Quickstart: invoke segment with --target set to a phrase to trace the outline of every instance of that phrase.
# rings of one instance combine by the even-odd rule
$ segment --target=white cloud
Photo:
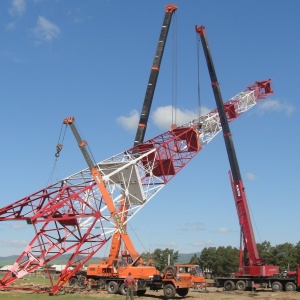
[[[217,230],[217,231],[221,233],[224,233],[235,232],[235,230],[229,228],[221,227]]]
[[[26,224],[22,223],[17,223],[10,226],[12,227],[10,228],[18,230],[23,229],[26,227]]]
[[[0,240],[0,245],[1,249],[3,247],[22,248],[23,248],[27,246],[28,244],[28,242],[24,240],[16,239],[13,239],[9,240]]]
[[[166,130],[170,129],[173,122],[177,125],[181,125],[194,119],[198,117],[198,113],[190,110],[184,109],[186,110],[182,110],[178,108],[174,109],[174,107],[170,105],[166,106],[160,107],[153,112],[152,119],[155,125],[160,128]],[[201,114],[206,114],[210,110],[204,107],[202,108],[201,109]]]
[[[46,42],[52,42],[52,40],[56,38],[60,35],[61,31],[59,27],[45,18],[46,17],[39,16],[37,23],[37,25],[33,30],[34,35],[35,35],[39,42],[45,41]]]
[[[245,175],[247,179],[252,180],[256,180],[256,176],[252,173],[248,172],[250,173],[246,173]]]
[[[202,231],[206,230],[204,224],[203,224],[199,222],[195,222],[193,223],[186,223],[183,228],[181,228],[178,230],[185,231]]]
[[[165,130],[170,130],[172,123],[172,113],[176,120],[176,125],[181,125],[198,117],[198,113],[188,110],[182,110],[178,108],[174,109],[170,104],[169,106],[165,106],[159,107],[153,111],[152,116],[152,120],[154,124],[159,128]],[[140,116],[137,110],[133,110],[130,112],[130,116],[122,116],[118,117],[116,121],[124,128],[127,130],[133,131],[137,128]],[[204,107],[201,110],[201,114],[205,114],[211,110]]]
[[[5,27],[7,31],[9,31],[15,29],[16,25],[16,22],[12,22],[8,23]]]
[[[167,248],[172,248],[170,249],[175,248],[177,247],[177,242],[173,241],[171,241],[169,242],[163,243],[164,247]]]
[[[131,131],[135,131],[137,128],[139,120],[139,113],[136,111],[138,110],[133,110],[130,112],[130,116],[121,116],[116,119],[117,123],[121,125],[124,129]]]
[[[14,16],[15,15],[21,15],[25,12],[26,8],[26,4],[25,0],[11,0],[11,7],[9,9],[9,13]]]
[[[151,248],[159,248],[164,249],[166,248],[173,249],[177,248],[178,244],[177,242],[173,241],[164,241],[166,242],[162,242],[156,243],[151,245]]]
[[[269,100],[262,101],[258,107],[259,112],[263,114],[268,111],[272,111],[281,112],[285,113],[287,116],[290,116],[295,110],[294,106],[288,103],[283,103],[277,100],[275,100],[269,99]]]
[[[197,247],[210,247],[214,245],[214,242],[210,240],[206,240],[208,241],[196,241],[192,243],[192,246]]]

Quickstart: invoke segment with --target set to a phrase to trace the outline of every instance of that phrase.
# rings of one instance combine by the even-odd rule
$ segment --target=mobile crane
[[[154,268],[144,268],[149,265],[149,261],[146,265],[133,247],[127,248],[125,243],[125,249],[121,251],[122,234],[118,229],[113,235],[109,255],[107,260],[102,260],[100,264],[93,264],[88,266],[86,272],[78,272],[69,280],[69,284],[72,285],[84,282],[82,278],[88,278],[92,284],[95,284],[108,291],[108,293],[115,293],[119,291],[122,295],[126,293],[126,287],[124,284],[124,278],[130,271],[133,276],[138,279],[139,285],[137,292],[140,296],[145,293],[145,285],[141,286],[142,281],[151,288],[156,290],[159,285],[159,276],[156,276],[156,281],[154,285],[150,279],[154,274],[157,275],[158,271]],[[167,5],[164,19],[149,79],[142,109],[140,121],[137,130],[134,145],[135,146],[143,142],[144,140],[148,119],[150,112],[161,62],[167,38],[172,16],[177,9],[177,5]],[[192,278],[192,283],[189,287],[201,288],[205,287],[204,277],[199,266],[193,265],[186,266],[177,264],[174,269],[174,279],[179,271],[181,278],[186,277]],[[122,213],[122,217],[121,222],[126,226],[128,207],[123,196],[121,205],[119,207],[119,213]],[[180,289],[179,292],[183,297],[187,292],[186,288],[184,292]],[[187,268],[190,272],[184,272]]]
[[[174,297],[177,292],[179,296],[185,297],[188,294],[189,288],[193,287],[192,276],[186,273],[178,278],[176,270],[173,266],[167,266],[161,275],[156,268],[152,266],[141,265],[135,266],[140,257],[136,251],[128,234],[123,220],[117,212],[115,206],[108,190],[107,190],[103,176],[92,159],[86,147],[87,142],[81,139],[80,135],[74,123],[74,117],[70,117],[65,119],[63,123],[70,126],[82,153],[87,163],[93,178],[99,189],[108,208],[120,237],[124,243],[133,261],[132,263],[125,262],[124,266],[119,265],[118,267],[111,265],[89,265],[86,274],[83,272],[79,272],[71,278],[66,271],[63,276],[68,279],[73,279],[84,278],[84,282],[93,280],[97,282],[100,286],[104,285],[109,293],[114,294],[120,291],[121,294],[126,295],[126,285],[124,282],[125,277],[131,273],[133,277],[137,279],[137,291],[138,295],[144,295],[147,287],[153,290],[163,289],[165,298],[169,299]]]
[[[274,291],[281,291],[284,287],[286,291],[294,291],[299,286],[300,274],[299,268],[294,272],[284,273],[280,274],[278,266],[267,265],[265,260],[260,258],[254,236],[252,224],[246,197],[245,189],[240,172],[239,166],[228,121],[235,113],[234,105],[229,103],[224,104],[223,101],[212,58],[206,35],[204,26],[195,26],[195,30],[200,36],[209,73],[212,87],[219,115],[231,170],[229,174],[236,207],[241,231],[241,238],[243,241],[244,249],[240,246],[239,263],[239,271],[232,276],[228,277],[215,277],[215,282],[217,287],[224,287],[225,290],[244,290],[247,288],[263,287],[270,288]],[[262,96],[273,93],[270,83],[271,79],[261,82],[257,82],[259,88],[265,91]]]

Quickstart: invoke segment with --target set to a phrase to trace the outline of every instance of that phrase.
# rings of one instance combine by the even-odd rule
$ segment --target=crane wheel
[[[126,283],[122,283],[119,289],[121,295],[126,296],[127,288],[127,287]]]
[[[285,291],[289,292],[296,291],[296,285],[292,282],[287,282],[285,285]]]
[[[240,291],[244,291],[246,289],[246,285],[245,281],[241,280],[239,280],[236,284],[236,289]]]
[[[277,281],[274,281],[272,284],[272,291],[274,292],[278,292],[282,291],[282,286],[281,282]]]
[[[233,281],[229,280],[227,280],[226,282],[225,280],[224,286],[224,290],[226,291],[230,291],[235,290],[235,283]]]
[[[140,296],[144,296],[146,292],[146,290],[138,290],[137,292],[137,296],[140,297]]]
[[[173,299],[176,293],[175,287],[171,284],[167,284],[166,286],[165,284],[164,290],[163,288],[165,298],[168,299]]]
[[[69,286],[73,286],[78,285],[78,282],[77,278],[73,277],[69,280]]]
[[[176,276],[176,269],[173,265],[169,265],[164,269],[163,274],[164,274],[166,278],[175,278]]]
[[[98,280],[97,284],[98,284],[100,289],[103,290],[105,289],[105,280],[101,279],[99,280]]]
[[[110,294],[116,294],[118,292],[119,288],[118,284],[116,284],[118,283],[114,281],[110,281],[107,285],[107,292]]]
[[[188,288],[178,288],[177,290],[177,294],[182,297],[184,297],[188,294],[189,290]]]

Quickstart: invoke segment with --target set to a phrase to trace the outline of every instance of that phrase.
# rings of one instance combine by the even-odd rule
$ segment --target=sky
[[[55,165],[55,153],[64,117],[74,116],[81,134],[88,144],[97,162],[130,148],[133,144],[137,125],[165,12],[165,6],[171,2],[163,0],[140,1],[102,0],[7,0],[0,2],[0,94],[1,111],[0,126],[2,144],[0,160],[0,205],[3,207],[37,191],[47,185],[77,172],[87,167],[70,130],[66,133],[63,149]],[[256,242],[269,241],[273,246],[287,242],[294,244],[300,241],[299,202],[300,188],[299,181],[300,159],[299,122],[300,42],[299,31],[300,1],[264,0],[240,1],[196,0],[182,1],[172,2],[179,7],[173,17],[156,88],[146,136],[146,140],[168,130],[172,122],[171,107],[175,108],[177,126],[194,117],[200,101],[201,111],[206,112],[216,107],[202,50],[194,29],[195,25],[206,27],[206,32],[224,101],[228,100],[258,80],[272,79],[274,94],[233,122],[230,126],[251,213]],[[239,225],[228,175],[230,165],[221,133],[209,144],[130,221],[128,229],[138,252],[153,251],[157,248],[170,248],[181,253],[199,253],[204,247],[239,246]],[[0,257],[21,253],[34,236],[33,228],[22,222],[0,222]],[[100,255],[105,255],[106,247]]]

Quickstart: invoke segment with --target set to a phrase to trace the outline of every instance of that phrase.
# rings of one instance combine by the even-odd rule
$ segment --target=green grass
[[[62,295],[49,296],[48,294],[32,294],[34,293],[27,294],[15,292],[16,291],[10,292],[1,292],[0,290],[0,296],[1,300],[9,300],[13,299],[24,300],[52,300],[50,299],[57,300],[71,300],[92,299],[102,299],[119,300],[124,299],[124,297],[112,295],[112,296],[108,298],[106,297],[101,297],[101,295],[100,295],[96,297],[90,296],[85,294],[83,295],[70,294]]]
[[[31,276],[25,276],[23,279],[15,280],[14,285],[21,289],[23,285],[27,289],[25,290],[18,289],[7,291],[9,290],[4,291],[0,290],[0,300],[9,300],[13,299],[20,300],[69,300],[98,299],[121,300],[125,298],[119,295],[108,295],[105,291],[105,297],[102,297],[101,292],[92,295],[88,295],[88,293],[77,294],[69,293],[63,294],[63,289],[53,296],[49,296],[49,292],[40,292],[40,293],[28,290],[29,285],[34,290],[38,290],[42,287],[51,286],[48,278],[35,277]],[[53,281],[56,282],[56,280]]]
[[[29,293],[31,294],[26,294],[14,292],[8,292],[10,293],[3,292],[5,293],[0,292],[0,296],[1,300],[17,299],[21,300],[25,300],[29,299],[34,300],[49,300],[51,299],[49,295],[47,294],[35,294]],[[67,295],[63,295],[53,296],[58,300],[62,300],[62,299],[66,300],[75,299],[73,300],[80,299],[92,299],[92,297],[89,297],[85,295],[77,295],[69,294]]]
[[[36,277],[32,276],[31,277],[25,276],[24,278],[16,280],[15,283],[16,284],[33,284],[46,285],[50,285],[49,278],[45,276],[45,278],[40,277]]]

